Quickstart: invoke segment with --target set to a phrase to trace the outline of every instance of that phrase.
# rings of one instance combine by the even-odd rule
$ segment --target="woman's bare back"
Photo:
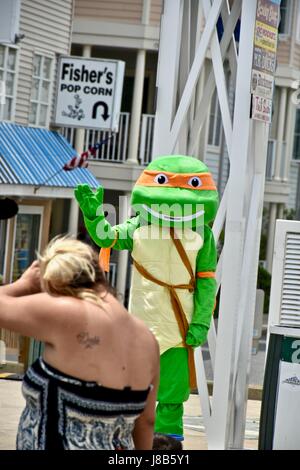
[[[67,320],[70,316],[66,315],[66,321],[62,330],[58,331],[53,344],[46,344],[44,356],[45,361],[59,370],[82,380],[95,381],[104,386],[111,388],[121,389],[128,386],[136,390],[146,389],[151,382],[157,369],[159,353],[157,343],[154,337],[147,327],[137,318],[129,314],[126,310],[110,293],[103,298],[103,309],[92,302],[69,298],[65,308],[74,309],[74,314],[71,321]]]

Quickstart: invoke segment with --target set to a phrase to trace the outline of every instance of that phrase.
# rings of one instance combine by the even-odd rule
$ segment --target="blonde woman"
[[[129,314],[107,289],[104,274],[99,268],[97,256],[89,246],[79,241],[62,237],[51,242],[43,254],[15,283],[0,288],[0,328],[5,328],[45,342],[45,353],[27,371],[24,377],[22,389],[26,404],[20,420],[17,438],[17,449],[140,449],[152,449],[156,394],[159,371],[159,353],[157,343],[152,334],[142,322]]]

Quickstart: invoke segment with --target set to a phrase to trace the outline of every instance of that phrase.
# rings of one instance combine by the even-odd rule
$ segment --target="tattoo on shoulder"
[[[86,349],[91,348],[100,344],[100,338],[99,336],[95,336],[93,337],[89,336],[88,332],[80,332],[76,337],[78,342],[83,345]]]

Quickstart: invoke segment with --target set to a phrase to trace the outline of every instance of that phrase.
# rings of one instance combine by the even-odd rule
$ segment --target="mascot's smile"
[[[193,220],[203,215],[205,211],[203,210],[198,211],[194,214],[189,215],[180,217],[179,216],[171,217],[165,214],[160,213],[152,209],[148,206],[144,204],[143,203],[143,208],[149,213],[153,216],[162,220],[168,221],[185,222]]]

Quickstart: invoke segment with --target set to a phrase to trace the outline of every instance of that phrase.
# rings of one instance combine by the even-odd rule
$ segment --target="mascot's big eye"
[[[154,181],[159,184],[164,184],[168,183],[168,177],[164,174],[159,174],[155,177]]]
[[[202,183],[199,177],[192,177],[188,182],[189,185],[195,188],[199,187],[203,184]]]

